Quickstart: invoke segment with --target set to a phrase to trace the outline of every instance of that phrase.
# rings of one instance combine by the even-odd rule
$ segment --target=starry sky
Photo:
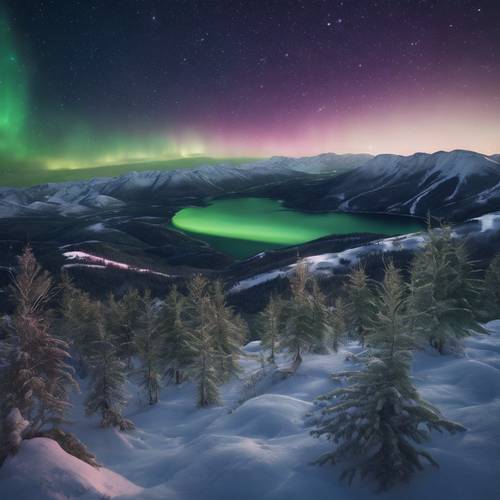
[[[500,153],[500,5],[498,1],[466,0],[347,1],[311,0],[68,0],[0,0],[0,146],[50,159],[61,158],[84,162],[201,154],[232,156],[306,155],[328,152],[408,153],[460,148]]]

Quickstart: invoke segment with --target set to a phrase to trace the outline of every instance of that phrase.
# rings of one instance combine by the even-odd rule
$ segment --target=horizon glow
[[[488,4],[451,9],[453,3],[445,0],[424,5],[349,5],[318,4],[314,9],[282,8],[270,2],[241,18],[239,1],[220,13],[204,4],[188,5],[174,3],[157,9],[153,18],[126,4],[111,21],[107,7],[83,4],[71,9],[42,4],[36,13],[19,2],[12,2],[7,13],[0,13],[0,158],[18,157],[43,169],[72,169],[203,155],[222,158],[229,157],[309,156],[324,153],[408,154],[465,148],[487,154],[500,153],[500,75],[498,17]]]

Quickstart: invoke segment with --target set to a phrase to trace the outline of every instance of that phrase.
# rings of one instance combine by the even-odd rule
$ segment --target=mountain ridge
[[[451,206],[452,218],[464,218],[500,209],[500,155],[487,155],[465,150],[454,150],[450,152],[421,153],[405,156],[389,154],[371,155],[339,155],[331,153],[301,158],[275,157],[237,166],[223,164],[202,166],[198,168],[186,170],[131,172],[115,177],[45,184],[24,188],[0,188],[0,217],[7,217],[48,213],[73,214],[118,207],[130,203],[162,203],[165,199],[194,198],[198,199],[245,193],[252,189],[258,195],[273,186],[301,180],[306,181],[297,192],[286,193],[285,200],[289,205],[304,209],[400,213],[405,215],[422,216],[437,209],[438,215],[443,215],[445,206],[456,205],[462,200],[472,199],[463,207]],[[307,183],[319,178],[323,181],[317,186]]]

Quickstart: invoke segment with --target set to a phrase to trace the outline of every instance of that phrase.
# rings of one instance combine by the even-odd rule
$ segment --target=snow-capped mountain
[[[365,155],[340,155],[330,154],[294,159],[277,157],[236,167],[225,165],[206,166],[189,170],[131,173],[119,177],[41,185],[23,189],[0,188],[0,284],[9,284],[9,273],[26,242],[30,241],[44,266],[56,274],[62,269],[70,269],[77,282],[104,293],[119,286],[146,286],[160,292],[165,291],[172,280],[188,277],[194,272],[221,273],[228,285],[242,292],[233,294],[234,300],[246,307],[255,307],[247,295],[266,297],[262,292],[280,281],[272,278],[284,276],[299,256],[314,258],[314,266],[334,276],[343,272],[353,256],[367,258],[383,249],[404,250],[412,241],[409,236],[378,243],[382,235],[360,234],[340,237],[333,235],[297,246],[264,253],[247,260],[237,262],[198,239],[172,229],[167,223],[177,211],[187,206],[204,203],[211,198],[226,195],[268,197],[281,200],[289,207],[308,210],[340,210],[348,212],[379,212],[423,216],[441,216],[458,225],[475,217],[484,216],[482,224],[494,224],[494,231],[478,230],[479,222],[465,224],[474,234],[466,236],[477,250],[475,258],[484,259],[499,250],[500,232],[497,221],[500,210],[500,161],[498,155],[486,156],[466,150],[407,156],[382,155],[372,158]],[[5,295],[0,295],[0,309],[5,303]],[[68,261],[68,252],[80,258]],[[245,285],[254,284],[256,280],[263,284],[257,287]],[[403,251],[397,253],[403,259]]]
[[[409,156],[384,154],[367,161],[361,166],[333,179],[326,181],[320,186],[316,187],[309,193],[299,193],[296,197],[292,194],[287,202],[311,209],[335,209],[350,212],[375,212],[394,213],[426,217],[429,212],[433,215],[452,220],[461,220],[500,209],[500,161],[498,155],[487,156],[471,151],[456,150],[451,152],[419,153]]]
[[[497,155],[487,156],[469,151],[456,150],[451,152],[419,153],[407,157],[387,154],[372,157],[368,155],[338,155],[330,153],[313,157],[299,158],[276,157],[235,167],[230,165],[209,165],[186,170],[133,172],[114,178],[98,178],[86,181],[45,184],[24,189],[0,188],[0,217],[31,215],[78,215],[105,209],[117,209],[128,204],[158,204],[167,205],[175,202],[228,195],[249,193],[267,195],[274,189],[279,188],[279,194],[290,206],[307,209],[400,213],[408,215],[426,216],[429,211],[434,215],[456,220],[462,220],[500,209],[500,162]]]
[[[319,170],[328,169],[328,161],[324,158],[315,157],[306,159],[293,159],[273,158],[236,167],[228,165],[208,165],[193,169],[165,171],[132,172],[113,178],[98,178],[82,181],[44,184],[27,188],[0,188],[0,217],[6,217],[52,213],[64,215],[93,212],[97,209],[109,209],[132,203],[149,204],[157,203],[167,205],[173,200],[213,197],[240,192],[309,177]],[[327,155],[335,157],[333,170],[341,167],[343,156]],[[347,165],[352,164],[353,160],[348,154],[346,160]],[[311,174],[307,173],[310,164]]]

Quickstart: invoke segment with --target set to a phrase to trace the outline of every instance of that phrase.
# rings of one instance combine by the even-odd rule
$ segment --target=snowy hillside
[[[429,210],[435,215],[442,215],[456,220],[500,209],[500,165],[495,154],[489,157],[475,152],[458,150],[453,152],[419,153],[406,157],[388,154],[372,157],[368,155],[337,155],[332,153],[302,158],[275,157],[234,167],[230,165],[208,165],[193,169],[166,171],[132,172],[115,178],[97,178],[92,180],[40,185],[22,189],[0,187],[0,218],[19,216],[60,214],[67,216],[90,213],[101,210],[118,209],[128,204],[166,204],[168,200],[192,199],[242,193],[248,190],[265,190],[273,186],[282,186],[284,197],[289,205],[314,209],[400,213],[410,215],[426,216]],[[293,189],[289,194],[285,186],[288,181],[312,180],[319,174],[337,174],[319,184],[301,183],[301,190]]]
[[[385,154],[377,156],[339,178],[327,181],[314,193],[303,197],[299,192],[297,201],[303,207],[322,209],[338,209],[350,212],[361,211],[395,213],[409,215],[426,216],[429,211],[434,215],[458,220],[500,209],[500,163],[495,155],[487,156],[471,151],[456,150],[450,152],[440,151],[432,154],[418,153],[408,156]],[[293,193],[288,203],[294,204]]]
[[[427,237],[425,232],[420,232],[377,240],[336,253],[327,253],[307,256],[303,259],[309,264],[309,268],[313,273],[327,277],[337,273],[347,273],[358,264],[368,257],[377,255],[382,257],[396,252],[409,251],[414,252],[424,245]],[[500,212],[495,212],[452,226],[454,235],[467,241],[468,249],[478,248],[480,253],[483,247],[490,247],[500,230]],[[296,263],[281,267],[273,268],[261,273],[254,273],[247,278],[242,279],[233,284],[229,293],[237,293],[250,288],[256,287],[279,278],[288,277],[295,271]],[[260,258],[257,255],[254,259]]]
[[[273,158],[236,167],[223,164],[202,166],[198,168],[167,171],[155,171],[133,172],[113,178],[97,178],[86,181],[67,182],[47,184],[25,188],[0,188],[0,217],[53,214],[71,215],[81,213],[93,212],[97,209],[117,208],[126,203],[140,202],[144,203],[165,202],[168,198],[197,197],[216,196],[300,178],[326,170],[332,171],[331,161],[321,156],[301,159]],[[334,168],[354,167],[365,161],[365,155],[346,155],[346,159],[340,155],[334,155]]]
[[[307,413],[311,411],[314,398],[334,386],[328,374],[350,368],[354,365],[345,359],[345,351],[330,355],[307,355],[297,373],[287,379],[242,388],[243,381],[232,382],[222,387],[224,406],[198,410],[194,404],[194,388],[188,384],[165,387],[158,406],[150,408],[138,396],[138,389],[131,384],[128,391],[134,396],[126,414],[137,424],[137,430],[127,433],[99,428],[97,422],[84,417],[80,396],[76,403],[69,428],[85,441],[105,468],[97,470],[67,455],[55,444],[43,439],[25,442],[17,456],[9,459],[0,471],[0,498],[22,500],[99,499],[103,498],[201,500],[241,499],[296,500],[311,498],[318,500],[364,500],[380,498],[391,500],[411,500],[452,498],[456,500],[498,500],[500,489],[500,320],[486,325],[492,334],[465,340],[465,350],[462,356],[440,356],[434,352],[420,352],[415,357],[413,375],[416,384],[423,397],[439,407],[445,416],[463,424],[468,432],[453,436],[435,435],[427,446],[440,465],[440,470],[429,467],[417,474],[409,485],[402,485],[382,495],[373,494],[373,485],[356,483],[350,488],[338,480],[343,465],[315,467],[309,463],[330,447],[329,443],[310,437]],[[246,346],[248,357],[243,359],[246,377],[258,368],[259,341]],[[354,352],[358,347],[351,344],[348,349]],[[242,394],[248,399],[241,404]]]

